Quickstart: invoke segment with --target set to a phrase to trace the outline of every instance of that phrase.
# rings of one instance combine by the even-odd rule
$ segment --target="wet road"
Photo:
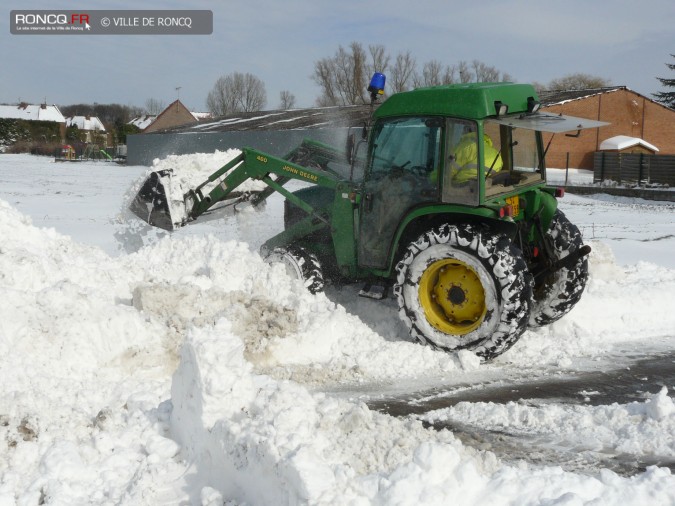
[[[434,389],[383,399],[371,400],[367,403],[370,408],[399,417],[424,414],[431,411],[450,407],[460,402],[481,402],[504,403],[513,401],[552,402],[560,404],[609,405],[614,403],[625,404],[644,401],[647,395],[658,393],[664,385],[672,392],[675,387],[675,351],[639,360],[614,370],[590,372],[579,372],[563,377],[539,379],[526,382],[501,382],[473,387],[462,385],[444,389]],[[607,453],[552,446],[546,442],[501,431],[489,431],[480,427],[450,422],[432,424],[435,429],[449,429],[466,445],[494,452],[504,461],[525,460],[532,463],[560,465],[563,469],[581,472],[594,470],[600,467],[609,468],[622,475],[632,475],[642,471],[649,465],[668,467],[675,472],[675,456],[653,460],[622,454]]]

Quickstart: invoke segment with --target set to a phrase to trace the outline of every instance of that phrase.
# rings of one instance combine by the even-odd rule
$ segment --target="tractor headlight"
[[[508,112],[508,105],[500,101],[495,101],[494,104],[497,116],[503,116],[507,114]]]
[[[540,108],[542,104],[538,101],[533,98],[535,97],[528,97],[527,102],[527,109],[529,114],[537,112]]]

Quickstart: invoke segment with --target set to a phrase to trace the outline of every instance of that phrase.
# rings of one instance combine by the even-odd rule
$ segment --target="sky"
[[[205,9],[214,11],[212,35],[107,35],[85,36],[11,35],[9,25],[11,9],[73,9],[69,2],[4,0],[0,9],[3,27],[0,31],[0,103],[26,102],[65,105],[81,103],[114,103],[143,107],[151,97],[167,105],[178,97],[192,111],[206,111],[206,97],[219,77],[235,72],[252,73],[265,83],[268,109],[278,108],[280,91],[290,91],[296,98],[296,107],[312,107],[321,93],[311,77],[315,62],[354,42],[384,45],[393,60],[398,53],[410,50],[420,69],[426,61],[436,60],[449,65],[477,60],[508,74],[517,82],[547,83],[553,79],[580,72],[603,78],[613,85],[625,86],[648,97],[664,89],[656,77],[674,77],[665,64],[674,63],[675,43],[675,3],[670,0],[652,0],[647,7],[633,0],[592,1],[584,0],[549,1],[520,0],[469,2],[450,0],[415,0],[363,1],[291,0],[276,2],[257,0],[201,0],[188,3],[171,0],[90,0],[78,5],[77,9]]]

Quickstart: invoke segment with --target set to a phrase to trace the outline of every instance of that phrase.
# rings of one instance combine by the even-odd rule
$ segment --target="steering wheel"
[[[428,176],[433,170],[434,169],[427,166],[425,166],[418,165],[410,168],[410,172],[420,176]]]
[[[405,168],[409,163],[410,165],[410,160],[408,160],[408,161],[401,165],[391,164],[391,167],[388,173],[392,178],[397,178],[402,176],[406,173]]]

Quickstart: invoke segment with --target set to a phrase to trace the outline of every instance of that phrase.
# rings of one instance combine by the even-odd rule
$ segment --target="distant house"
[[[17,120],[54,123],[58,126],[58,131],[60,135],[60,143],[65,141],[66,120],[57,106],[44,104],[33,105],[31,104],[21,103],[17,105],[0,105],[0,119]]]
[[[68,127],[76,126],[78,129],[86,131],[97,131],[104,132],[106,131],[104,126],[98,117],[92,116],[74,116],[66,118],[66,122]]]
[[[208,120],[212,119],[213,115],[209,112],[194,112],[194,111],[190,113],[196,118],[194,119],[196,119],[200,121],[204,120]]]
[[[84,139],[81,139],[88,143],[97,142],[102,138],[107,141],[106,129],[98,117],[92,116],[74,116],[66,118],[66,127],[77,127],[77,129],[85,133]]]
[[[196,115],[205,113],[191,113],[179,99],[172,103],[157,116],[147,115],[132,119],[129,123],[135,125],[144,133],[148,133],[173,127],[186,125],[197,124],[200,118]]]
[[[20,119],[34,121],[40,121],[55,122],[65,124],[66,120],[56,105],[51,105],[43,104],[37,105],[23,103],[16,105],[0,105],[0,118],[11,119]]]
[[[148,126],[154,122],[157,117],[156,115],[143,115],[132,119],[129,124],[136,126],[139,130],[144,131]]]
[[[636,152],[655,153],[662,155],[675,155],[675,110],[666,107],[623,86],[565,91],[544,91],[538,94],[544,111],[608,122],[610,124],[601,128],[581,131],[578,136],[573,132],[553,136],[546,158],[547,166],[558,168],[570,167],[575,168],[594,169],[594,152],[601,151]],[[545,146],[551,139],[551,134],[546,134],[544,141]]]

